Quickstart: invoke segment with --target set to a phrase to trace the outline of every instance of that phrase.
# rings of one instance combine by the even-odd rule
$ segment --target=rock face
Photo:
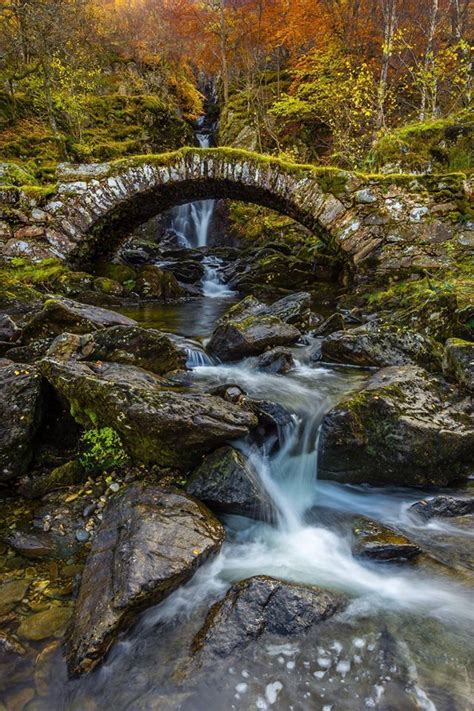
[[[33,445],[32,441],[39,426],[41,414],[41,377],[36,367],[16,364],[0,368],[0,482],[7,481],[25,473],[31,461],[33,454]]]
[[[118,432],[126,449],[133,458],[144,463],[151,462],[186,470],[199,462],[201,456],[231,440],[245,436],[256,423],[255,416],[218,397],[207,395],[174,392],[160,387],[160,377],[137,368],[112,363],[88,364],[70,361],[66,363],[51,359],[44,359],[40,364],[41,371],[57,391],[69,401],[72,414],[79,423],[85,426],[111,427]]]
[[[295,325],[299,329],[305,329],[310,326],[312,317],[311,310],[311,295],[306,292],[299,292],[288,296],[279,300],[268,307],[269,313],[288,323]]]
[[[224,528],[203,505],[183,494],[168,492],[157,487],[136,484],[130,487],[111,502],[106,510],[103,521],[95,536],[84,570],[74,615],[66,636],[66,654],[70,673],[76,675],[89,671],[103,658],[119,631],[130,623],[136,613],[147,606],[158,603],[191,577],[197,568],[211,555],[218,551],[224,538]]]
[[[354,556],[363,559],[396,562],[401,562],[412,559],[421,553],[421,549],[414,543],[404,536],[377,522],[362,516],[360,516],[354,521],[352,531],[354,538],[352,549]]]
[[[260,356],[257,362],[258,369],[264,372],[272,374],[285,374],[295,367],[295,361],[290,350],[282,348],[273,348]]]
[[[116,326],[89,334],[81,335],[65,333],[55,339],[48,350],[47,356],[61,360],[68,360],[72,358],[77,360],[104,361],[136,366],[160,375],[176,370],[185,368],[186,356],[169,336],[155,329],[147,329],[136,326]]]
[[[370,379],[365,389],[346,398],[327,414],[323,421],[319,446],[319,477],[343,482],[409,486],[432,485],[445,485],[467,475],[472,467],[474,444],[474,429],[469,402],[442,381],[431,376],[424,370],[415,366],[402,366],[383,369]]]
[[[260,482],[257,472],[251,462],[239,451],[226,445],[207,456],[191,477],[186,488],[188,492],[203,502],[213,510],[256,518],[268,518],[271,514],[272,508],[271,503]]]
[[[438,366],[440,362],[439,346],[432,340],[416,332],[370,323],[362,326],[341,331],[337,331],[326,337],[321,344],[321,351],[322,359],[331,362],[368,366],[382,367],[396,365],[418,364],[428,368]]]
[[[457,382],[473,392],[474,390],[474,343],[460,339],[454,338],[446,340],[442,366],[445,376]]]
[[[29,321],[24,330],[23,339],[25,343],[35,340],[54,337],[64,332],[82,334],[117,325],[128,326],[133,326],[137,325],[135,321],[112,311],[98,307],[87,305],[62,297],[52,297],[45,302],[42,310]]]
[[[409,512],[422,519],[427,521],[434,517],[449,518],[474,514],[474,498],[459,498],[441,495],[427,500],[425,499],[417,502],[410,507]]]
[[[342,595],[303,585],[288,583],[265,576],[258,576],[243,581],[233,586],[222,601],[217,603],[211,608],[204,625],[194,640],[194,648],[198,655],[198,660],[205,663],[224,658],[242,649],[249,643],[265,633],[288,636],[302,635],[316,624],[328,618],[343,608],[346,602]]]

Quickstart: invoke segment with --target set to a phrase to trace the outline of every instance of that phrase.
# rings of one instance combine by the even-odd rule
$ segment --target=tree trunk
[[[393,50],[393,45],[394,37],[397,21],[396,11],[397,0],[383,0],[382,7],[384,22],[384,36],[382,62],[378,91],[378,105],[377,128],[380,129],[385,126],[385,105],[387,93],[388,77],[388,72]]]
[[[439,0],[431,0],[431,13],[429,26],[427,36],[427,41],[423,65],[424,75],[421,88],[421,94],[420,113],[419,115],[420,121],[424,121],[427,113],[428,95],[428,74],[433,64],[434,40],[438,18]],[[433,117],[436,112],[436,86],[432,94],[432,102],[431,113]]]

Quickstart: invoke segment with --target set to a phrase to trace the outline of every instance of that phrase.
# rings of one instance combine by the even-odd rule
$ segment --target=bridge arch
[[[58,189],[61,204],[55,221],[62,234],[65,257],[73,264],[86,264],[96,255],[114,251],[122,240],[136,227],[169,208],[197,200],[208,199],[229,199],[254,203],[274,210],[292,218],[327,242],[333,242],[336,233],[335,224],[340,221],[351,207],[330,191],[330,186],[341,193],[352,174],[334,169],[316,169],[310,166],[291,165],[277,159],[236,150],[235,149],[186,149],[158,156],[140,156],[111,163],[91,166],[61,166],[59,171],[60,183]]]

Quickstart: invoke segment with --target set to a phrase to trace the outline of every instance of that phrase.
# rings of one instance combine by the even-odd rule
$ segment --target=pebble
[[[90,536],[90,534],[87,530],[83,529],[78,529],[75,534],[76,539],[80,542],[84,542],[88,540]]]
[[[113,492],[115,493],[119,491],[120,487],[120,485],[116,482],[114,482],[110,484],[109,489]]]

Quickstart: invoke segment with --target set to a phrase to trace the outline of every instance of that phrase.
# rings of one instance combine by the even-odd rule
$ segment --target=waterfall
[[[216,200],[201,200],[179,206],[171,210],[170,215],[170,229],[177,234],[180,242],[184,247],[193,248],[207,247],[209,229],[215,208]],[[200,148],[210,148],[212,133],[212,128],[206,126],[206,117],[202,116],[197,122],[197,129],[195,133],[196,140]]]

